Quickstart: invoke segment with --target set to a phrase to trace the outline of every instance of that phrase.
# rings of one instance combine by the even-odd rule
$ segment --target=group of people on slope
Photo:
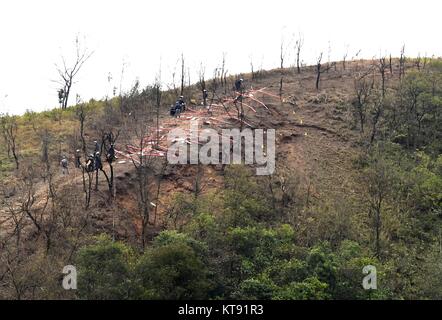
[[[170,111],[170,115],[176,118],[180,118],[181,117],[181,113],[185,111],[186,107],[186,104],[184,100],[184,97],[181,95],[177,100],[175,104],[171,106]],[[241,78],[242,79],[237,79],[235,82],[235,87],[236,93],[239,95],[234,99],[235,104],[238,100],[238,99],[242,97],[243,87],[243,81],[245,81]],[[207,100],[209,95],[207,90],[205,88],[202,92],[203,104],[207,109],[207,111],[210,115],[211,111],[210,106],[207,105]]]
[[[94,151],[88,155],[87,155],[84,163],[82,163],[82,157],[81,150],[77,149],[75,155],[75,167],[79,169],[85,168],[86,172],[91,172],[95,171],[102,170],[103,166],[101,156],[101,146],[98,141],[94,141]],[[106,153],[106,162],[112,163],[116,158],[115,151],[115,147],[113,143],[111,143],[109,148]],[[63,175],[69,174],[69,162],[67,157],[63,156],[61,162],[60,160],[60,164],[62,171]]]

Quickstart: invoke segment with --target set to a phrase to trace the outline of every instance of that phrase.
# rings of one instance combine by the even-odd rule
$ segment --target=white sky
[[[111,93],[112,86],[119,86],[123,60],[126,65],[122,89],[129,89],[137,77],[143,86],[153,82],[161,66],[164,85],[170,84],[172,72],[182,51],[191,70],[192,82],[197,80],[197,74],[201,61],[206,67],[206,78],[210,78],[215,67],[220,64],[223,52],[227,53],[227,69],[232,73],[249,72],[251,54],[256,68],[262,63],[265,69],[278,67],[279,61],[279,49],[282,36],[289,43],[294,33],[303,32],[305,41],[302,59],[310,64],[322,50],[326,60],[330,43],[332,60],[341,59],[348,45],[349,59],[361,48],[361,56],[366,58],[390,52],[397,56],[403,43],[406,43],[406,54],[415,56],[419,53],[438,56],[442,55],[442,45],[438,34],[442,31],[441,0],[400,1],[392,0],[269,0],[265,1],[257,0],[169,0],[151,1],[123,0],[118,1],[78,0],[65,1],[55,0],[0,0],[0,112],[21,113],[28,109],[39,111],[57,106],[57,85],[50,81],[57,76],[54,64],[60,61],[61,53],[68,58],[74,53],[74,39],[77,34],[86,39],[87,47],[95,52],[80,72],[69,102],[74,103],[77,92],[85,101],[93,98],[99,99]],[[290,44],[287,65],[293,64],[292,44]],[[110,85],[107,79],[110,72],[114,78]]]

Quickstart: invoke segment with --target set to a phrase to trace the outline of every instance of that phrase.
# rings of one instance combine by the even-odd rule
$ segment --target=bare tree
[[[316,69],[317,76],[316,79],[316,90],[319,90],[320,78],[321,74],[328,71],[334,64],[330,64],[326,66],[328,67],[323,68],[322,65],[322,61],[323,53],[321,52],[317,60]]]
[[[141,220],[141,239],[142,247],[145,247],[147,239],[147,227],[150,221],[151,211],[151,202],[153,197],[151,195],[150,186],[153,179],[151,170],[153,165],[154,157],[151,156],[141,151],[137,159],[132,161],[136,171],[138,191],[137,195],[138,203],[138,210]],[[138,142],[137,146],[142,150],[147,147],[145,136],[149,133],[148,128],[141,125],[139,125],[137,129],[138,135]]]
[[[328,73],[331,67],[331,43],[329,40],[328,42],[327,59],[327,65],[326,72]]]
[[[392,59],[391,53],[390,52],[389,59],[389,67],[390,73],[392,76],[393,72]]]
[[[155,98],[156,119],[156,139],[155,148],[158,148],[160,143],[160,133],[159,126],[160,128],[159,121],[162,98],[161,79],[161,70],[158,76],[157,76],[153,90],[154,90]]]
[[[348,46],[346,46],[346,51],[343,57],[343,62],[342,60],[343,67],[344,72],[346,69],[346,61],[348,54]]]
[[[91,199],[92,189],[92,178],[91,173],[86,163],[86,159],[88,158],[84,127],[87,115],[83,104],[80,104],[77,113],[77,117],[79,121],[79,127],[81,144],[81,148],[85,161],[85,163],[81,165],[82,175],[83,186],[83,190],[85,197],[85,209],[89,208],[90,203]]]
[[[135,170],[136,178],[136,193],[138,205],[138,214],[141,221],[141,244],[143,248],[147,245],[148,226],[153,224],[152,218],[157,209],[157,205],[152,202],[159,198],[159,189],[158,185],[161,181],[164,167],[163,160],[155,155],[155,150],[159,125],[158,121],[155,121],[155,109],[158,109],[161,102],[161,94],[158,84],[145,90],[145,95],[138,95],[133,98],[132,103],[136,105],[129,119],[130,123],[130,129],[129,136],[135,141],[133,145],[127,145],[127,153],[130,154],[131,160]]]
[[[85,62],[90,58],[93,53],[89,51],[86,47],[82,49],[78,36],[77,36],[75,40],[75,47],[76,52],[75,59],[71,65],[68,65],[64,56],[61,57],[62,61],[62,65],[56,65],[56,69],[59,75],[59,79],[55,81],[63,87],[58,90],[58,97],[62,110],[67,108],[69,96],[76,77],[79,72],[82,68]]]
[[[211,90],[212,92],[216,92],[218,88],[218,84],[217,77],[219,72],[218,70],[220,69],[216,68],[214,70],[212,79],[211,84]]]
[[[358,71],[359,69],[359,65],[357,61],[355,61],[360,55],[362,51],[362,49],[360,49],[354,54],[356,55],[352,56],[351,60],[356,62],[355,70]]]
[[[255,73],[253,59],[252,55],[250,55],[250,65],[251,69],[252,81],[255,80]]]
[[[180,95],[182,96],[184,94],[184,90],[185,74],[185,62],[184,55],[182,52],[181,57],[181,84]]]
[[[17,116],[2,115],[0,119],[0,127],[4,142],[7,148],[8,157],[12,156],[15,162],[17,171],[19,168],[19,163],[18,146],[17,141],[18,127]]]
[[[379,60],[378,68],[381,75],[381,82],[382,96],[384,99],[385,95],[385,79],[386,75],[385,74],[388,67],[385,57],[381,57]]]
[[[417,59],[416,57],[414,64],[416,68],[417,66],[418,71],[422,70],[421,69],[421,65],[422,59],[420,53],[418,53]]]
[[[227,78],[228,70],[226,69],[223,76],[224,90],[224,94],[227,94]]]
[[[55,207],[56,192],[50,165],[48,165],[47,180],[47,193],[43,205],[37,206],[36,189],[36,182],[35,182],[37,175],[36,170],[32,166],[22,169],[21,175],[22,187],[21,197],[19,201],[21,210],[32,222],[38,235],[43,234],[46,241],[46,252],[48,252],[52,243],[52,237],[54,229],[54,220],[57,214]]]
[[[370,145],[372,145],[375,139],[377,133],[378,125],[382,115],[384,107],[384,96],[382,93],[381,96],[376,98],[372,105],[371,112],[371,116],[372,114],[371,120],[372,130],[370,140]]]
[[[366,111],[368,103],[371,96],[373,86],[373,82],[368,81],[365,74],[364,76],[358,77],[355,81],[355,88],[356,98],[353,103],[353,107],[354,106],[359,119],[360,125],[360,129],[361,135],[364,131],[364,126],[366,118]]]
[[[226,58],[226,54],[224,51],[222,55],[221,71],[220,78],[221,86],[224,87],[224,79],[223,81],[225,73],[226,69],[225,71]]]
[[[199,73],[199,83],[198,83],[202,94],[203,100],[203,104],[206,108],[207,104],[206,84],[205,77],[205,68],[201,62]]]
[[[109,166],[109,176],[103,168],[96,168],[102,172],[106,179],[109,188],[110,198],[115,197],[114,178],[114,173],[113,162],[115,159],[115,145],[117,141],[120,134],[120,129],[115,132],[111,129],[106,132],[102,132],[102,142],[101,147],[104,152],[106,160]]]
[[[367,175],[368,198],[369,206],[369,216],[371,220],[374,233],[374,248],[376,257],[380,258],[381,252],[381,241],[382,219],[385,203],[390,190],[390,186],[392,182],[392,179],[390,171],[384,159],[375,159]]]
[[[281,38],[280,53],[280,70],[281,76],[280,81],[279,94],[281,98],[282,96],[283,85],[284,69],[285,49],[284,46],[284,37]]]
[[[244,93],[244,89],[242,85],[239,94],[234,100],[234,107],[236,108],[237,112],[237,116],[240,122],[240,128],[242,131],[244,124],[245,116],[243,103]],[[218,96],[218,100],[221,101],[221,100]],[[226,109],[226,108],[223,103],[224,108]],[[239,101],[239,105],[238,103]]]
[[[304,41],[303,35],[300,33],[299,32],[298,38],[295,43],[296,64],[296,66],[298,75],[299,74],[301,73],[301,69],[300,65],[301,61],[300,60],[300,55],[302,47],[303,47]]]
[[[424,71],[426,67],[428,62],[428,58],[426,54],[425,55],[423,58],[422,70],[423,69]]]
[[[405,74],[405,58],[406,60],[405,53],[405,45],[403,45],[401,51],[399,62],[399,79],[402,80],[402,79]]]

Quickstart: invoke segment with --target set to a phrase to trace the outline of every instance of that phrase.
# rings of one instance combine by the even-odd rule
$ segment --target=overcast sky
[[[332,60],[340,60],[348,47],[349,59],[361,49],[361,56],[366,58],[391,52],[397,56],[404,42],[407,56],[422,54],[442,56],[442,45],[440,39],[441,25],[441,0],[400,1],[388,0],[304,0],[299,1],[291,0],[218,0],[162,0],[158,1],[116,0],[99,1],[85,0],[66,1],[56,0],[0,0],[0,112],[21,113],[28,109],[39,111],[57,106],[57,84],[50,81],[57,78],[55,65],[63,54],[69,62],[74,52],[74,40],[77,34],[94,53],[79,74],[69,102],[74,103],[77,92],[84,101],[93,98],[100,99],[111,93],[112,87],[120,85],[121,71],[124,63],[123,89],[128,90],[137,78],[143,86],[153,82],[160,69],[164,87],[170,84],[173,71],[182,52],[191,71],[192,81],[197,80],[197,72],[202,62],[206,67],[206,79],[211,76],[215,67],[220,64],[223,52],[226,52],[227,69],[232,73],[249,72],[251,55],[256,67],[262,64],[265,69],[278,67],[279,61],[279,49],[282,36],[288,48],[287,64],[293,64],[293,34],[303,33],[305,41],[302,59],[310,64],[322,50],[326,60],[330,46]],[[108,74],[113,76],[110,84]]]

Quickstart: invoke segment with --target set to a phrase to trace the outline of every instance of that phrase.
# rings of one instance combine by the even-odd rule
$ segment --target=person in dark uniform
[[[179,100],[178,100],[175,105],[175,110],[174,114],[175,118],[180,118],[180,117],[182,110],[182,105]]]
[[[182,96],[180,96],[178,100],[179,103],[181,107],[180,110],[181,108],[181,112],[184,112],[186,108],[186,104],[184,100],[184,97]]]
[[[114,144],[111,144],[106,156],[108,162],[111,163],[116,159],[115,155],[115,151]]]
[[[204,89],[203,92],[203,100],[204,106],[207,106],[207,103],[208,93],[206,89]]]
[[[77,168],[81,168],[81,153],[80,155],[81,151],[78,149],[76,150],[75,163],[75,167]]]
[[[102,163],[100,155],[100,152],[96,152],[95,154],[94,161],[94,168],[96,171],[101,170],[102,170],[103,166],[102,168]]]
[[[99,145],[98,141],[94,141],[95,147],[95,152],[100,152],[101,147],[100,149],[100,143]]]
[[[243,81],[242,77],[241,79],[236,80],[235,83],[235,87],[236,91],[241,92]]]

